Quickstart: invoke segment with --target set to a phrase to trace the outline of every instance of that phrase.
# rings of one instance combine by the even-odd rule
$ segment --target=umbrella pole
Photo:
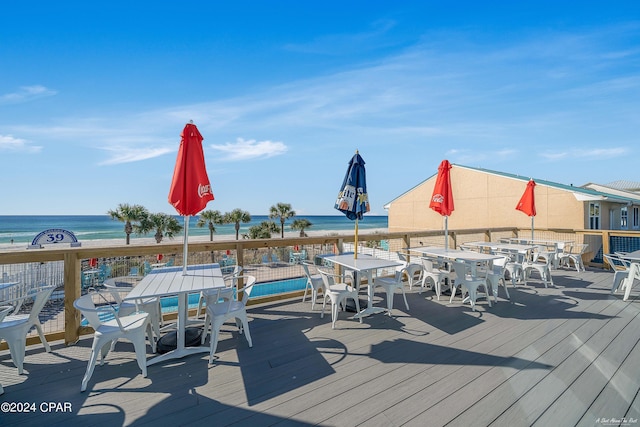
[[[354,259],[357,259],[358,247],[358,220],[356,217],[355,224],[355,228],[354,251]]]
[[[534,239],[534,216],[531,216],[531,236],[532,242]]]
[[[448,216],[446,216],[444,217],[445,227],[445,251],[448,251],[449,244],[448,225]]]
[[[184,232],[183,254],[183,270],[182,274],[183,276],[187,274],[187,264],[188,264],[187,260],[188,254],[188,232],[189,220],[189,216],[184,216],[184,228],[185,234]]]

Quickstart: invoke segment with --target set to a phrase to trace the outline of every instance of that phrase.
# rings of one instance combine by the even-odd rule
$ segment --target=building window
[[[640,209],[637,207],[633,207],[632,212],[632,225],[633,229],[637,229],[640,228]]]
[[[628,229],[628,209],[626,206],[621,208],[620,221],[620,225],[621,229]]]
[[[589,202],[589,229],[600,230],[600,204],[596,202]]]

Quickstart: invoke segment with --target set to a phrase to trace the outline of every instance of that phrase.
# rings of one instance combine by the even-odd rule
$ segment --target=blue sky
[[[541,1],[524,2],[364,1],[186,1],[177,2],[67,1],[0,2],[0,214],[102,214],[122,203],[139,203],[153,212],[175,213],[167,198],[182,127],[192,119],[204,137],[203,147],[215,199],[206,207],[226,212],[238,207],[260,216],[278,202],[290,203],[299,215],[339,214],[332,208],[349,160],[357,148],[366,162],[368,190],[373,214],[385,214],[383,205],[435,173],[441,160],[575,185],[623,180],[640,181],[640,1],[579,2]]]

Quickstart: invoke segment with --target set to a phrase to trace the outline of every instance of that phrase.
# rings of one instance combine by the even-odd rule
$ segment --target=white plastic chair
[[[497,304],[497,299],[499,291],[499,286],[502,285],[508,300],[510,297],[506,284],[505,274],[505,270],[508,259],[508,257],[504,256],[503,257],[493,260],[492,265],[492,269],[486,271],[486,279],[491,289],[494,299]]]
[[[26,336],[33,326],[35,327],[46,352],[51,352],[50,347],[44,336],[42,328],[39,319],[39,315],[56,286],[42,286],[33,288],[30,294],[33,297],[34,301],[29,314],[10,314],[6,314],[0,325],[0,340],[3,339],[7,342],[12,360],[18,370],[19,375],[23,373],[23,365],[25,356],[26,340]]]
[[[491,303],[486,278],[480,277],[472,277],[467,271],[467,266],[464,262],[454,261],[452,264],[456,276],[450,300],[452,302],[456,292],[457,287],[460,286],[464,287],[468,293],[468,299],[471,305],[473,311],[475,311],[476,302],[479,296],[478,290],[480,287],[484,287],[489,306],[491,307]],[[462,301],[465,302],[466,298]],[[463,297],[465,292],[463,291]]]
[[[210,289],[201,291],[198,306],[196,314],[196,318],[200,318],[203,306],[209,303],[216,303],[216,298],[221,299],[233,299],[235,290],[237,289],[237,282],[243,270],[243,266],[235,265],[232,272],[227,275],[223,276],[226,285],[226,289]],[[189,323],[199,323],[197,321]]]
[[[629,273],[630,267],[630,261],[620,257],[616,254],[603,254],[604,258],[610,267],[614,272],[613,281],[611,290],[611,294],[613,294],[618,290],[623,279],[627,278]]]
[[[451,284],[451,273],[449,270],[439,267],[433,260],[426,258],[422,258],[423,270],[420,294],[425,286],[427,279],[430,279],[434,283],[433,288],[436,294],[437,300],[440,300],[440,296],[442,291],[442,285],[447,283],[447,279]]]
[[[302,298],[302,302],[304,302],[306,298],[308,289],[311,289],[311,309],[314,309],[318,294],[318,290],[322,290],[324,296],[325,293],[324,284],[321,274],[311,274],[309,268],[310,263],[304,262],[300,265],[302,265],[304,271],[307,278],[307,281],[304,293]]]
[[[417,264],[408,264],[407,266],[396,271],[394,277],[377,277],[373,279],[373,286],[380,286],[386,291],[387,309],[387,313],[390,317],[393,304],[395,290],[400,289],[405,303],[406,309],[409,310],[409,307],[404,290],[403,277],[405,273],[410,277],[414,276],[415,271],[419,271],[422,267]]]
[[[246,282],[242,289],[237,292],[242,293],[242,297],[238,300],[222,298],[222,293],[226,291],[226,288],[219,288],[217,296],[213,299],[212,303],[206,305],[205,332],[202,334],[201,343],[204,344],[209,326],[211,331],[209,364],[213,364],[214,355],[217,348],[221,326],[229,319],[235,318],[240,334],[244,333],[249,346],[252,347],[252,340],[250,334],[248,320],[246,310],[246,305],[249,301],[251,292],[256,282],[255,276],[243,276]]]
[[[0,306],[0,322],[13,310],[13,306]],[[0,395],[4,394],[4,390],[1,384],[0,383]]]
[[[512,281],[512,286],[515,287],[517,282],[525,282],[524,275],[523,264],[524,260],[530,255],[526,254],[522,254],[515,251],[507,251],[505,252],[501,252],[499,253],[508,257],[508,258],[505,264],[505,275],[506,277],[508,272],[509,279]]]
[[[115,278],[107,279],[104,284],[111,294],[118,305],[119,315],[124,316],[131,314],[138,311],[143,311],[149,313],[151,326],[156,340],[160,339],[160,328],[162,321],[160,298],[156,297],[132,300],[124,300],[126,293],[130,292],[134,287],[133,283],[126,279],[132,280],[126,276],[121,278]],[[115,346],[115,339],[113,343]]]
[[[630,295],[631,290],[636,279],[640,279],[640,263],[632,262],[629,269],[628,276],[622,280],[621,288],[624,290],[624,294],[623,301],[627,301]]]
[[[356,307],[356,311],[360,312],[359,298],[358,294],[359,289],[342,281],[342,276],[333,274],[319,269],[324,285],[325,294],[323,304],[323,308],[321,314],[321,319],[323,316],[327,298],[331,299],[332,323],[332,329],[335,329],[335,325],[337,320],[339,307],[350,298],[354,300]],[[362,318],[360,318],[360,323],[362,323]]]
[[[422,286],[424,270],[422,263],[416,263],[412,262],[407,265],[406,273],[408,279],[409,289],[412,290],[413,286],[421,285],[420,291],[422,290]]]
[[[101,357],[100,363],[101,367],[113,341],[123,338],[133,342],[137,362],[142,372],[143,377],[147,377],[145,331],[148,336],[154,354],[156,345],[153,339],[149,317],[149,313],[143,312],[138,312],[124,316],[120,315],[116,304],[111,297],[113,292],[91,292],[80,297],[74,301],[74,307],[81,312],[94,330],[94,338],[90,357],[88,362],[87,369],[81,384],[81,392],[85,391],[88,383],[93,373],[99,352]]]
[[[522,264],[525,285],[530,275],[531,271],[536,270],[539,274],[541,279],[544,283],[545,289],[549,283],[553,287],[553,282],[550,270],[552,259],[548,254],[548,253],[542,250],[533,251],[532,259],[525,259]]]
[[[558,262],[559,266],[570,267],[572,262],[575,267],[577,272],[586,271],[583,263],[582,256],[586,251],[588,244],[579,244],[577,245],[571,245],[569,251],[559,254],[559,258]]]

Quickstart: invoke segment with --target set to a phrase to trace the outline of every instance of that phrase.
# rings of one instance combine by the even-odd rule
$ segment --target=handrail
[[[134,239],[130,245],[118,244],[110,244],[106,246],[62,247],[51,246],[40,249],[18,250],[0,251],[0,265],[56,261],[64,261],[65,326],[64,337],[66,343],[72,343],[78,340],[80,327],[80,314],[73,306],[73,302],[81,295],[81,271],[82,261],[93,258],[101,258],[135,256],[154,256],[158,253],[181,253],[183,245],[179,239],[158,244],[136,244]],[[308,245],[332,245],[338,252],[342,252],[343,244],[355,242],[354,232],[344,232],[325,236],[291,237],[282,238],[203,241],[189,241],[190,252],[236,251],[237,265],[244,265],[245,250],[268,249]],[[393,240],[402,240],[401,244],[388,251],[393,252],[412,245],[418,245],[421,239],[443,238],[443,230],[405,230],[407,231],[359,233],[358,241],[364,244],[368,241]],[[481,240],[490,241],[501,236],[516,237],[530,233],[530,229],[520,229],[512,227],[501,228],[461,229],[449,230],[450,247],[456,247],[468,241]],[[578,230],[536,229],[536,234],[541,236],[570,235],[577,241],[582,241],[587,236],[594,236],[602,241],[599,248],[604,253],[609,253],[609,237],[614,236],[625,236],[640,237],[640,231],[612,230]],[[61,339],[59,332],[55,339]]]

